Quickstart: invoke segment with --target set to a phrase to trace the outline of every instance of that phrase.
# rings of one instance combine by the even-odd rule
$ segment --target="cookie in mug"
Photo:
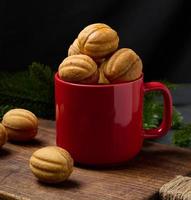
[[[86,55],[80,54],[78,55],[73,55],[66,58],[63,61],[60,65],[58,69],[58,72],[59,76],[62,80],[74,83],[90,84],[94,84],[98,83],[99,77],[99,72],[97,66],[97,65],[93,60],[93,59]]]
[[[102,23],[94,23],[96,24],[92,24],[86,27],[80,32],[78,36],[78,40],[80,51],[80,52],[93,58],[94,59],[99,59],[104,58],[111,54],[112,53],[118,48],[119,38],[117,32],[107,25]]]
[[[122,48],[115,52],[109,59],[105,61],[104,65],[104,69],[103,71],[105,76],[109,81],[111,83],[116,83],[132,81],[140,77],[142,73],[142,69],[143,67],[142,62],[140,58],[132,49],[126,48]]]

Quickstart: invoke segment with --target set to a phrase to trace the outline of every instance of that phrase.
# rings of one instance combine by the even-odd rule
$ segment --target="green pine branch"
[[[162,102],[160,98],[161,96],[161,92],[158,92],[154,91],[156,92],[150,92],[145,94],[144,101],[144,110],[143,125],[145,129],[157,128],[161,122],[162,120],[163,110],[163,106]],[[173,107],[172,127],[174,129],[178,129],[183,123],[183,118],[180,112],[177,111],[175,107]],[[159,82],[163,82],[171,91],[176,89],[177,87],[178,86],[165,80]]]
[[[175,146],[186,147],[190,147],[191,145],[191,123],[189,124],[183,124],[182,127],[174,132],[172,139],[173,144],[177,145]]]
[[[21,107],[30,110],[40,117],[50,119],[54,119],[54,85],[53,80],[54,73],[49,66],[46,66],[42,64],[34,62],[28,68],[28,69],[22,72],[17,72],[13,74],[6,72],[1,72],[0,75],[1,79],[0,80],[0,118],[4,114],[8,107],[14,108]]]

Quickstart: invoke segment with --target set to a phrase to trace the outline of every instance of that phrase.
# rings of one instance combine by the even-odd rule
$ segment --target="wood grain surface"
[[[14,143],[7,143],[0,151],[0,199],[14,200],[15,199],[20,200],[24,199],[39,200],[70,200],[74,199],[81,200],[121,200],[158,199],[157,195],[160,187],[165,183],[173,178],[177,175],[189,175],[191,172],[191,151],[188,149],[184,149],[150,142],[146,142],[140,154],[133,160],[123,166],[104,169],[94,169],[90,168],[76,167],[68,181],[58,185],[48,185],[38,182],[29,169],[29,158],[35,150],[41,147],[49,145],[55,145],[55,123],[51,121],[40,120],[39,133],[35,140],[29,143],[18,144]]]

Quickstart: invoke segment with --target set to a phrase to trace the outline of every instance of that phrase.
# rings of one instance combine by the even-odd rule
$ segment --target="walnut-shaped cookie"
[[[58,73],[60,78],[65,81],[76,83],[91,84],[95,84],[98,82],[99,76],[99,72],[97,68],[97,65],[89,56],[81,54],[79,55],[73,55],[66,58],[63,61],[60,65],[58,69]]]
[[[104,70],[104,74],[107,79],[112,83],[117,83],[121,82],[132,81],[140,77],[142,73],[142,69],[143,67],[142,62],[139,56],[131,49],[126,48],[122,48],[115,52],[105,63]]]
[[[57,183],[61,182],[65,180],[69,177],[73,170],[73,160],[70,154],[64,149],[59,147],[53,146],[49,146],[40,149],[34,152],[30,159],[30,168],[32,172],[40,181],[48,183]]]
[[[77,37],[72,44],[70,46],[68,50],[68,56],[75,55],[84,54],[80,51],[79,44]],[[95,64],[101,65],[105,60],[105,58],[93,58],[93,60],[97,63]]]
[[[36,116],[31,112],[25,109],[13,109],[9,111],[3,116],[2,124],[5,126],[8,136],[8,139],[12,141],[27,141],[32,139],[36,136],[38,127],[38,120]]]
[[[79,45],[78,39],[75,39],[74,41],[70,46],[68,50],[68,56],[81,54],[80,50]]]
[[[99,74],[99,79],[98,83],[101,84],[109,84],[109,82],[107,78],[105,76],[103,71],[104,71],[105,62],[102,64],[101,65],[99,68],[99,70],[100,76]]]
[[[0,148],[6,143],[7,139],[7,133],[5,128],[0,122]]]
[[[84,54],[88,55],[94,59],[97,59],[104,58],[109,55],[113,52],[118,48],[119,38],[116,31],[114,30],[109,26],[105,24],[101,23],[95,23],[97,24],[92,24],[86,27],[79,33],[78,38],[79,45],[80,51]]]

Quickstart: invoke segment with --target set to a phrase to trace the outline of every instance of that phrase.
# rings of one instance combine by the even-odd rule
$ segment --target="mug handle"
[[[169,89],[163,84],[159,82],[147,82],[149,83],[144,83],[144,93],[152,91],[161,91],[163,96],[164,103],[163,118],[162,122],[158,128],[151,129],[147,130],[144,129],[144,138],[149,139],[154,138],[158,138],[163,136],[166,135],[171,126],[172,120],[172,98]]]

